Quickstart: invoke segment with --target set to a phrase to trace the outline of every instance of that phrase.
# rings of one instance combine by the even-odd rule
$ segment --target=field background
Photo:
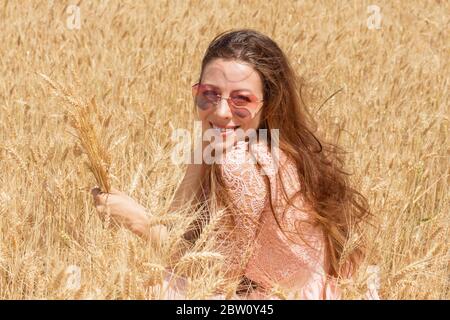
[[[323,134],[347,150],[346,163],[355,183],[369,200],[379,229],[367,228],[370,244],[370,255],[354,282],[343,284],[346,298],[359,299],[366,289],[367,266],[375,264],[379,267],[381,297],[385,299],[449,299],[449,203],[448,199],[449,163],[449,27],[450,5],[447,1],[339,1],[337,5],[332,1],[102,1],[2,1],[0,6],[0,299],[148,299],[158,297],[152,288],[156,267],[165,263],[164,250],[156,251],[127,230],[107,227],[95,211],[89,189],[97,184],[84,164],[86,160],[65,115],[66,107],[54,98],[51,90],[36,72],[43,73],[67,86],[73,86],[80,96],[96,99],[98,111],[92,118],[112,156],[113,186],[130,194],[156,215],[164,215],[175,187],[183,175],[183,167],[170,164],[172,128],[192,128],[193,114],[190,87],[198,77],[201,59],[209,42],[217,33],[233,28],[251,27],[269,35],[285,50],[295,68],[315,90],[310,106]],[[214,271],[191,288],[191,297],[202,298],[216,280]],[[368,29],[368,5],[377,4],[381,10],[381,29]],[[81,28],[70,29],[68,4],[79,4]],[[340,88],[338,93],[319,109],[321,103]],[[69,72],[71,67],[78,76],[79,82]]]

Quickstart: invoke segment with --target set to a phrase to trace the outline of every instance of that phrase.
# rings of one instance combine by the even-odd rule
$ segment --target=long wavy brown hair
[[[297,74],[278,45],[266,35],[251,29],[238,29],[224,32],[216,36],[208,46],[202,62],[199,82],[207,64],[217,58],[232,59],[250,64],[259,74],[263,82],[263,106],[259,128],[272,129],[279,129],[279,147],[288,156],[295,161],[302,188],[301,192],[305,200],[313,209],[315,222],[320,223],[325,234],[328,265],[327,269],[330,276],[339,277],[352,275],[364,255],[364,243],[349,248],[345,246],[354,231],[358,232],[361,223],[370,212],[366,198],[350,186],[348,179],[349,174],[343,168],[342,149],[334,144],[325,142],[315,134],[317,126],[307,107],[304,89],[306,85],[302,77]],[[273,208],[272,197],[268,197]],[[212,185],[220,185],[220,180]]]

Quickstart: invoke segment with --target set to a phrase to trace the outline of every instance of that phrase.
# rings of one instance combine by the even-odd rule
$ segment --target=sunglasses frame
[[[228,105],[232,112],[234,116],[235,114],[234,109],[243,109],[247,110],[252,118],[260,111],[260,107],[256,108],[249,108],[245,106],[238,106],[234,105],[234,104],[231,97],[226,98],[219,94],[218,93],[219,100],[216,102],[210,102],[215,106],[217,106],[220,102],[223,99],[227,100]],[[194,103],[195,102],[196,96],[198,93],[198,87],[202,84],[200,83],[195,83],[192,87],[192,95],[194,99]],[[259,100],[252,101],[247,104],[251,104],[255,103],[258,104],[265,101],[262,99],[257,99]],[[196,105],[199,109],[206,110],[199,107],[197,103],[196,104]],[[248,118],[247,116],[243,117],[239,116],[237,117],[244,118]],[[252,94],[252,96],[257,98],[256,96]]]

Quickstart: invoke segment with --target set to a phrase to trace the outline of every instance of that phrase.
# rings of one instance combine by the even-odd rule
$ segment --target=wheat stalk
[[[6,153],[10,155],[16,162],[17,164],[23,172],[26,172],[27,170],[27,166],[25,162],[20,155],[16,152],[14,148],[6,146],[1,147],[6,151]]]
[[[143,168],[143,163],[140,163],[132,179],[129,190],[129,195],[131,196],[134,191],[138,185],[139,181],[139,179],[141,176]]]
[[[148,275],[144,281],[144,285],[149,287],[158,284],[162,284],[163,280],[164,270],[165,272],[165,267],[159,264],[149,262],[151,263],[143,263],[143,264],[146,268]]]
[[[61,98],[68,106],[67,112],[70,119],[69,124],[76,130],[77,136],[89,160],[89,167],[101,189],[109,193],[111,189],[109,169],[111,165],[110,157],[105,147],[101,144],[95,129],[90,120],[90,111],[97,111],[97,106],[93,97],[88,104],[84,99],[74,97],[67,88],[52,80],[47,76],[40,73],[36,73],[41,76],[44,80],[55,92],[57,97]]]
[[[11,199],[7,193],[3,192],[1,192],[0,195],[0,215],[4,213],[6,213],[9,200]]]
[[[220,262],[224,261],[224,257],[222,254],[214,252],[202,251],[204,252],[190,252],[185,254],[178,262],[175,266],[175,270],[179,272],[190,274],[197,272],[201,272],[207,266],[212,262]]]
[[[215,252],[191,252],[193,253],[188,253],[181,258],[180,260],[180,264],[187,263],[187,264],[194,263],[202,263],[210,261],[218,260],[222,260],[224,256],[220,254]]]

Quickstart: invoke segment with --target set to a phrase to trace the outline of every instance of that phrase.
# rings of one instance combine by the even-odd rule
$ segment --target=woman
[[[221,33],[211,42],[202,61],[199,81],[193,87],[193,95],[203,131],[213,130],[227,142],[222,144],[215,141],[214,149],[222,161],[218,164],[190,164],[172,203],[172,210],[182,207],[189,198],[215,199],[229,210],[223,225],[228,230],[222,240],[228,260],[228,274],[252,285],[252,290],[241,298],[270,298],[271,289],[277,287],[296,293],[295,297],[303,299],[335,299],[341,296],[335,284],[335,278],[351,276],[363,255],[362,246],[343,253],[345,243],[369,213],[366,198],[349,186],[335,146],[321,142],[312,132],[314,121],[308,113],[300,92],[303,84],[276,43],[268,37],[249,28]],[[161,225],[149,227],[144,208],[125,194],[115,191],[107,195],[94,188],[93,193],[97,208],[101,213],[108,206],[111,215],[137,233],[157,244],[167,238],[167,229]],[[237,130],[247,130],[268,129],[267,139],[259,138],[255,144],[238,137]],[[198,226],[186,234],[186,239],[194,242],[200,231]],[[272,129],[279,129],[276,142],[271,134]],[[179,285],[174,297],[182,297],[182,290]],[[277,158],[273,152],[274,146],[279,150]],[[205,141],[202,146],[203,152],[208,145]]]

